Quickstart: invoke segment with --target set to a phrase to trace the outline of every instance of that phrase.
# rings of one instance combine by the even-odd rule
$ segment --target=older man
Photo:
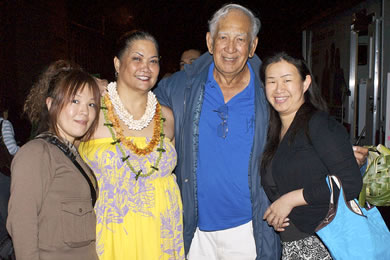
[[[261,63],[255,52],[258,41],[257,34],[260,28],[260,22],[251,11],[237,4],[229,4],[224,6],[215,13],[209,23],[209,31],[206,36],[208,51],[184,69],[161,81],[155,91],[161,103],[173,108],[175,119],[175,138],[178,155],[178,164],[175,171],[182,195],[184,211],[184,241],[189,260],[248,259],[280,259],[280,242],[278,236],[262,218],[269,202],[260,183],[259,163],[266,140],[268,121],[268,107],[261,82],[258,74]],[[358,159],[365,159],[363,154]]]
[[[257,35],[260,28],[260,22],[251,11],[239,5],[230,4],[223,7],[215,13],[209,23],[209,31],[206,36],[209,53],[205,53],[191,65],[161,82],[155,91],[161,103],[172,108],[175,116],[175,134],[176,148],[179,155],[178,164],[175,171],[182,194],[184,209],[184,240],[189,259],[241,259],[280,259],[280,244],[278,236],[261,218],[269,204],[268,200],[261,186],[258,169],[259,161],[265,143],[268,121],[268,107],[258,73],[262,61],[254,54],[258,42]]]

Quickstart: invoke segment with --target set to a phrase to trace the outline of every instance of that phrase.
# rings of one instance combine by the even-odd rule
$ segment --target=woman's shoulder
[[[161,105],[161,111],[164,118],[171,120],[173,120],[173,116],[174,117],[172,109],[167,106],[163,105]]]
[[[35,138],[29,141],[20,148],[17,154],[18,155],[23,155],[21,154],[27,155],[33,157],[41,157],[45,156],[58,154],[58,152],[61,152],[56,146],[50,143],[42,138]]]
[[[37,138],[29,141],[25,144],[19,149],[18,154],[26,153],[30,153],[33,155],[39,154],[48,149],[49,149],[49,143],[42,139]]]
[[[327,112],[325,111],[318,110],[314,112],[310,120],[310,123],[313,124],[328,123],[332,124],[336,124],[341,125],[336,119]]]
[[[28,166],[42,164],[48,162],[53,154],[53,152],[50,148],[50,144],[45,141],[41,139],[33,139],[22,146],[15,155],[12,163],[17,164],[21,167],[26,167],[22,165],[30,165]]]
[[[319,110],[316,110],[312,115],[309,122],[311,123],[309,124],[317,124],[327,122],[329,119],[330,121],[330,116],[327,112]]]
[[[316,111],[312,116],[309,123],[309,126],[311,134],[320,134],[324,132],[324,131],[331,132],[339,132],[346,133],[346,131],[345,127],[332,116],[327,112],[323,111]]]
[[[174,136],[174,116],[173,112],[169,107],[161,105],[161,110],[163,118],[165,118],[164,126],[164,130],[165,134],[168,138],[172,140]]]

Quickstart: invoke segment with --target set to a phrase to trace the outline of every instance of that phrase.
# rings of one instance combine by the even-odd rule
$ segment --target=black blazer
[[[298,131],[294,139],[290,140],[291,133],[290,128],[280,143],[272,161],[271,168],[272,175],[278,194],[282,195],[291,191],[303,188],[303,194],[308,205],[294,208],[289,216],[290,219],[300,231],[310,234],[314,234],[314,230],[328,212],[330,196],[330,192],[326,180],[326,176],[330,174],[338,176],[341,180],[348,200],[355,198],[359,195],[362,187],[362,178],[355,158],[353,152],[349,136],[344,127],[326,113],[318,111],[314,113],[309,122],[309,131],[310,141],[303,129]],[[265,178],[262,178],[264,188],[271,201],[275,199],[271,196],[272,184],[266,183]]]

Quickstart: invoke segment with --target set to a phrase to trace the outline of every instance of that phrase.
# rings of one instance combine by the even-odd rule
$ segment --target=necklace
[[[119,118],[115,114],[112,102],[107,94],[103,99],[104,105],[102,102],[102,106],[107,108],[107,111],[103,111],[107,113],[107,117],[112,124],[111,125],[114,129],[116,134],[116,138],[129,149],[138,156],[150,154],[156,146],[160,141],[161,135],[160,136],[161,128],[160,124],[161,118],[161,106],[157,103],[155,114],[153,118],[154,122],[155,122],[153,132],[153,136],[151,140],[145,148],[141,148],[137,147],[134,143],[126,138],[123,133],[123,130],[120,125]]]
[[[155,113],[156,109],[157,100],[154,94],[150,90],[148,93],[148,97],[145,112],[142,117],[138,120],[134,120],[132,115],[128,112],[126,108],[124,107],[122,102],[117,91],[117,86],[116,82],[111,82],[107,87],[109,97],[112,103],[116,113],[123,122],[128,126],[130,130],[141,130],[149,125],[153,118]]]
[[[147,177],[153,174],[154,172],[159,170],[158,166],[162,157],[162,153],[166,151],[163,147],[164,146],[164,142],[163,123],[166,119],[162,117],[161,109],[160,105],[157,103],[155,114],[158,115],[154,117],[155,122],[153,138],[149,143],[147,147],[143,149],[139,148],[129,140],[126,139],[123,135],[123,130],[119,124],[119,119],[115,115],[112,108],[112,104],[109,99],[108,95],[101,98],[101,108],[103,112],[105,120],[104,126],[107,126],[112,136],[113,141],[111,144],[116,146],[121,151],[122,155],[121,160],[126,163],[126,164],[135,175],[135,179],[138,180],[139,177]],[[160,146],[156,149],[159,153],[154,165],[152,165],[150,171],[144,174],[141,169],[137,171],[135,169],[128,160],[129,158],[120,144],[124,144],[127,148],[128,143],[132,145],[128,148],[133,152],[138,155],[142,156],[151,153],[158,142]],[[151,146],[152,141],[157,139],[159,140],[154,142],[153,149]]]

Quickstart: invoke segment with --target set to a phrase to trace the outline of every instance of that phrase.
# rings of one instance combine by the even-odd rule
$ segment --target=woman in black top
[[[330,117],[326,111],[326,106],[307,66],[303,60],[294,58],[284,53],[278,53],[263,64],[263,76],[267,99],[271,105],[268,139],[262,161],[262,184],[268,197],[272,203],[265,213],[264,218],[275,230],[280,232],[283,248],[282,259],[332,259],[325,247],[315,234],[315,229],[327,214],[329,203],[330,193],[326,180],[327,174],[337,175],[341,180],[348,200],[357,197],[361,189],[362,179],[353,152],[349,137],[343,126]]]

